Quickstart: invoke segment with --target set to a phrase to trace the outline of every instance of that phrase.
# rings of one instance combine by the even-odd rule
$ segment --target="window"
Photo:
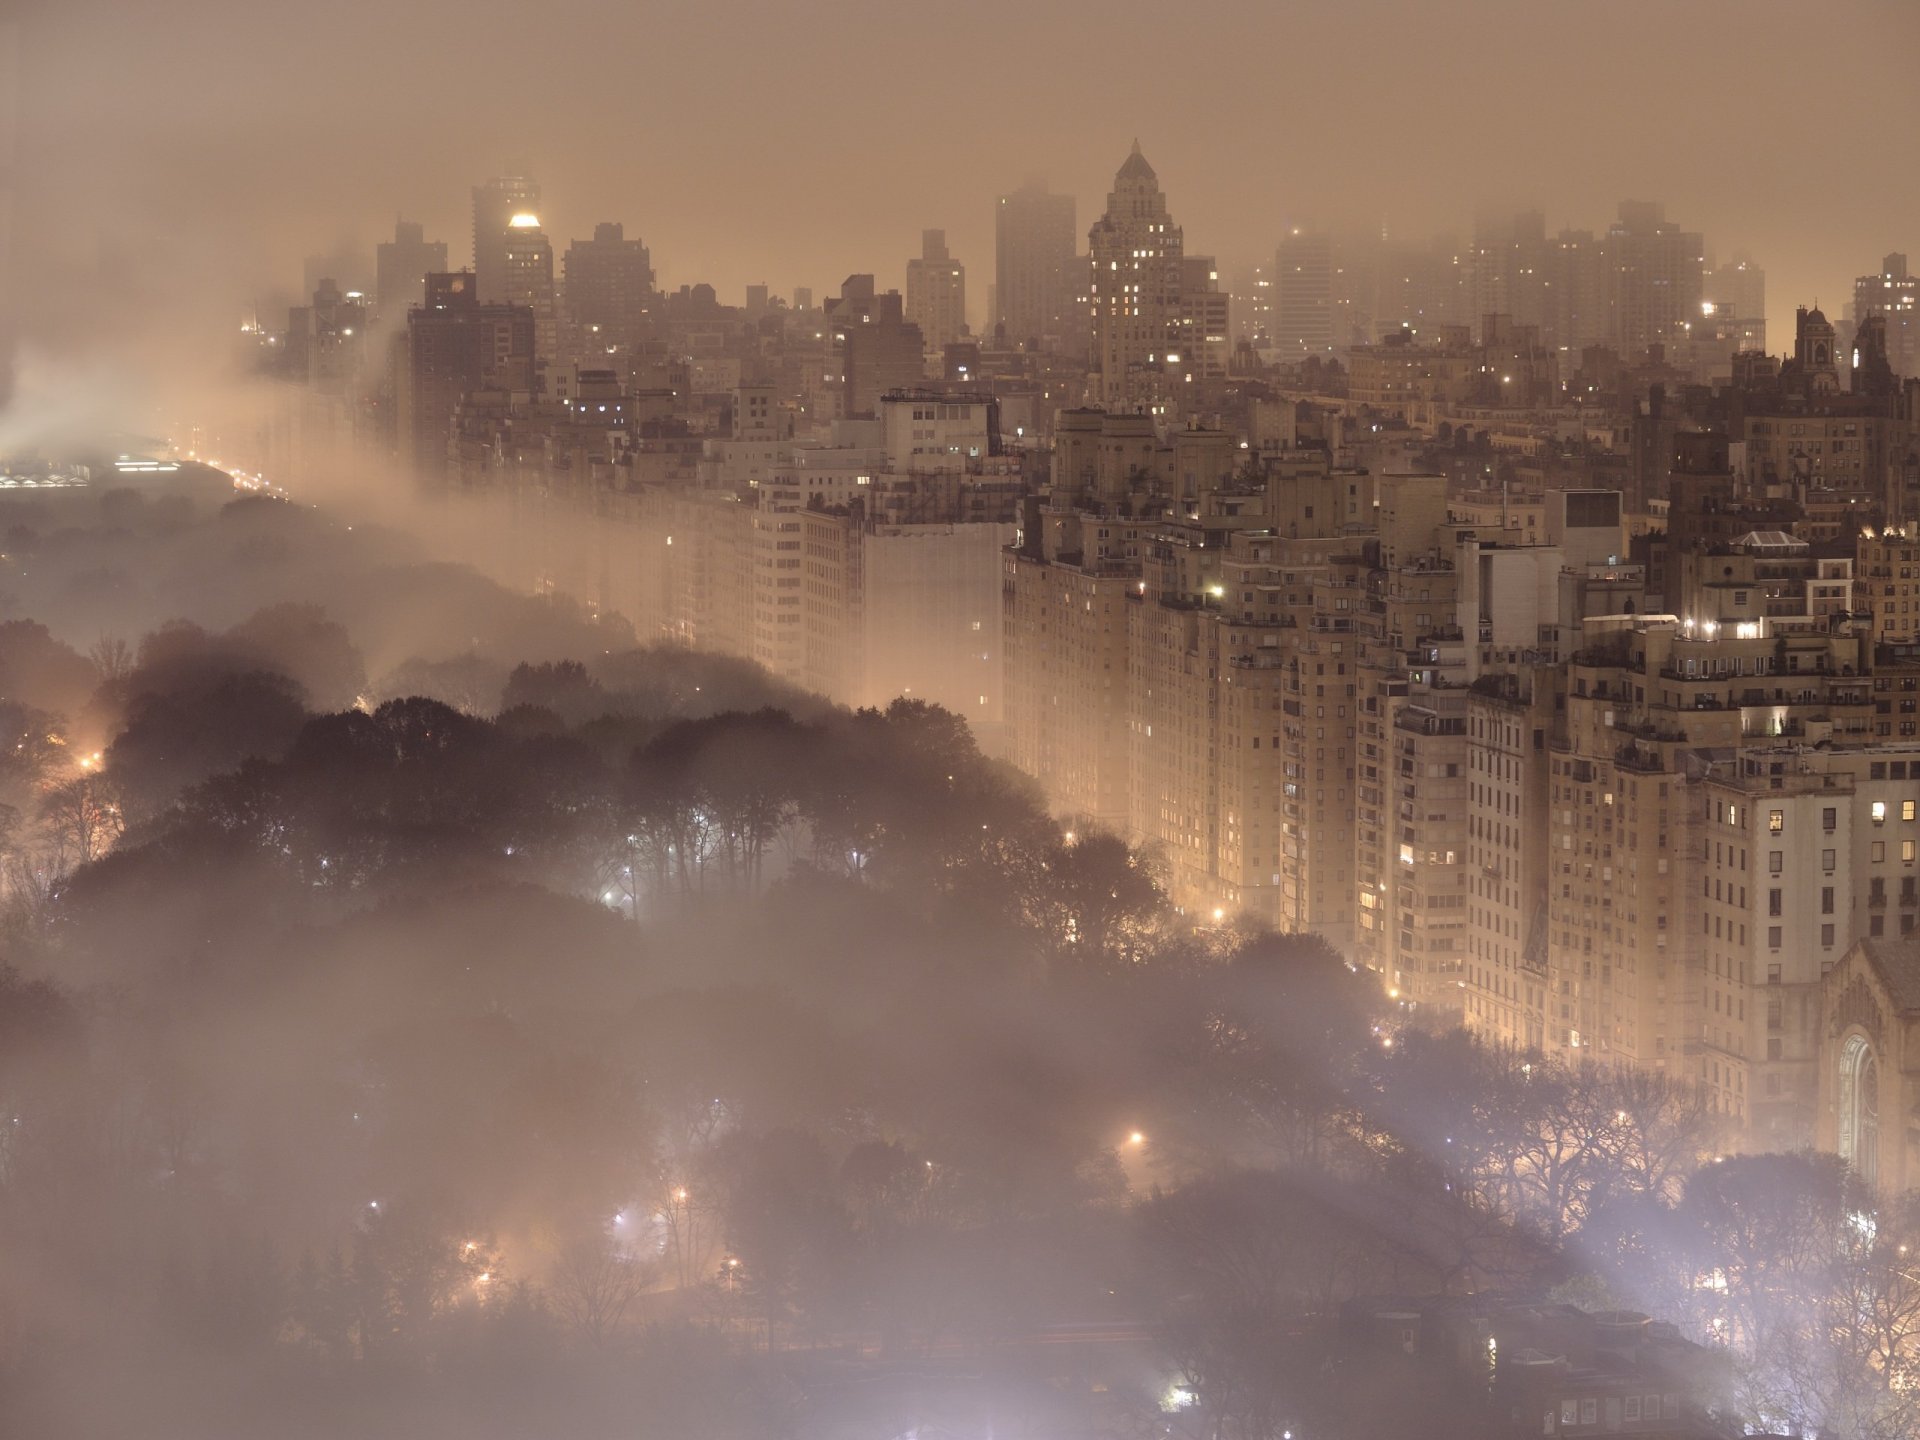
[[[1770,851],[1769,856],[1768,868],[1770,874],[1777,875],[1782,874],[1784,857],[1782,851]]]
[[[1625,1422],[1638,1422],[1641,1418],[1641,1397],[1635,1395],[1624,1397],[1623,1418]]]
[[[1782,978],[1782,968],[1780,964],[1776,963],[1768,966],[1767,981],[1769,985],[1780,985]],[[1771,943],[1778,944],[1778,926],[1770,930],[1770,935],[1774,937]]]
[[[1769,916],[1777,917],[1783,915],[1783,890],[1776,888],[1768,890],[1768,912]]]
[[[1767,932],[1769,947],[1777,950],[1782,946],[1782,926],[1769,926]],[[1773,983],[1778,983],[1778,973],[1780,967],[1774,965],[1771,969]]]
[[[1821,943],[1823,947],[1829,948],[1833,947],[1835,936],[1835,926],[1830,923],[1821,925]]]
[[[1821,896],[1821,914],[1830,915],[1834,913],[1834,903],[1835,891],[1833,886],[1822,887]]]
[[[1830,874],[1836,869],[1836,851],[1832,849],[1823,849],[1822,854],[1822,865],[1823,871]]]
[[[1903,840],[1901,848],[1901,860],[1906,863],[1912,863],[1915,859],[1915,852],[1916,842],[1912,840]]]
[[[1823,830],[1830,833],[1837,829],[1837,809],[1832,807],[1826,807],[1822,813],[1822,826]]]
[[[1767,1060],[1772,1061],[1782,1060],[1783,1052],[1782,1038],[1776,1036],[1767,1038]]]
[[[1871,803],[1871,818],[1873,823],[1877,825],[1885,823],[1887,811],[1886,802],[1876,800]]]
[[[1768,823],[1769,832],[1775,834],[1783,833],[1784,827],[1784,812],[1780,810],[1771,810],[1769,814]]]
[[[1901,817],[1903,821],[1910,822],[1916,820],[1916,800],[1909,799],[1902,802],[1902,810]]]
[[[1885,859],[1885,841],[1872,841],[1870,849],[1870,858],[1873,863],[1882,863]]]
[[[1593,1425],[1598,1423],[1598,1404],[1596,1398],[1585,1398],[1580,1401],[1581,1425]]]

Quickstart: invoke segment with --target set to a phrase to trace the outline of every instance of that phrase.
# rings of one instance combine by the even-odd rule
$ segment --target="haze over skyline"
[[[1920,1],[1652,0],[698,4],[679,0],[0,0],[0,1440],[1405,1440],[1920,1439],[1920,274],[1920,199],[1909,175]]]
[[[572,3],[535,28],[522,7],[494,3],[301,7],[198,0],[132,10],[87,0],[25,7],[17,249],[25,338],[60,352],[88,337],[216,336],[250,305],[296,297],[305,256],[343,246],[368,251],[402,214],[467,257],[470,185],[515,168],[538,177],[556,248],[612,218],[649,242],[664,287],[707,281],[733,302],[749,282],[826,292],[855,270],[897,287],[923,228],[937,225],[976,277],[976,324],[991,274],[993,200],[1034,173],[1076,196],[1082,233],[1137,134],[1196,253],[1216,254],[1226,274],[1261,261],[1289,222],[1465,237],[1481,202],[1543,209],[1549,227],[1605,228],[1621,198],[1659,199],[1720,258],[1744,250],[1766,270],[1775,350],[1796,305],[1820,301],[1837,315],[1853,278],[1920,236],[1920,195],[1897,183],[1885,157],[1920,116],[1902,69],[1920,35],[1920,13],[1905,5],[1619,5],[1594,14],[1563,7],[1484,6],[1468,18],[1422,5],[1375,4],[1250,14],[1230,5],[1164,10],[1115,4],[1097,28],[1063,13],[995,3],[928,13],[860,3],[817,9]]]

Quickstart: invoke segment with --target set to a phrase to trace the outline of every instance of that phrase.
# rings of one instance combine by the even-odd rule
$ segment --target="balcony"
[[[1640,773],[1663,773],[1666,767],[1659,752],[1639,745],[1627,745],[1618,750],[1615,757],[1615,763],[1619,768]]]

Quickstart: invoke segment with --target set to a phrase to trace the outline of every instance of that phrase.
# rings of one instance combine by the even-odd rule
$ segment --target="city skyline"
[[[1920,549],[1920,193],[1903,180],[1920,6],[1389,0],[1270,6],[777,4],[16,0],[0,12],[0,1436],[406,1440],[1589,1440],[1916,1440],[1920,1424]]]
[[[1195,106],[1090,104],[1092,78],[1055,80],[1020,120],[942,71],[926,103],[969,114],[965,134],[924,137],[897,158],[869,151],[887,186],[836,186],[827,211],[802,198],[826,177],[820,154],[774,124],[775,84],[743,84],[740,104],[674,130],[674,116],[701,112],[685,88],[704,63],[777,73],[827,43],[803,18],[776,8],[758,17],[768,44],[731,53],[731,37],[693,14],[587,8],[607,36],[680,57],[641,93],[591,83],[619,46],[580,56],[536,44],[520,57],[538,123],[515,123],[450,78],[480,57],[490,6],[460,8],[474,24],[450,30],[431,6],[383,16],[354,78],[288,86],[276,76],[270,14],[218,0],[121,16],[103,31],[94,4],[30,7],[24,20],[18,251],[47,286],[24,305],[28,340],[114,330],[99,308],[134,287],[182,326],[278,292],[296,304],[302,258],[347,243],[369,250],[400,212],[465,253],[467,187],[488,176],[522,169],[540,180],[556,248],[619,220],[653,248],[663,285],[710,282],[731,298],[753,282],[830,293],[844,275],[868,270],[898,288],[923,229],[945,228],[954,256],[983,276],[992,268],[995,199],[1035,173],[1076,198],[1086,221],[1136,132],[1196,247],[1234,274],[1270,258],[1281,233],[1303,215],[1328,228],[1470,238],[1476,206],[1541,207],[1550,225],[1604,226],[1621,199],[1661,199],[1718,253],[1750,252],[1772,277],[1771,329],[1786,334],[1793,296],[1839,310],[1856,276],[1920,229],[1920,199],[1879,181],[1869,134],[1898,134],[1914,107],[1895,70],[1902,39],[1920,38],[1920,21],[1905,7],[1827,8],[1785,24],[1753,23],[1753,6],[1615,7],[1613,27],[1578,26],[1569,12],[1520,7],[1496,44],[1474,47],[1423,6],[1387,24],[1393,6],[1253,20],[1226,10],[1198,22],[1224,73]],[[1749,77],[1756,93],[1846,96],[1846,123],[1738,124],[1721,88],[1702,83],[1700,65]],[[1098,83],[1109,95],[1148,94],[1164,60],[1122,26]],[[1354,60],[1353,84],[1338,65],[1295,67],[1277,99],[1233,81],[1291,47]],[[1026,15],[1011,63],[1032,68],[1071,43],[1056,21]],[[878,29],[878,11],[853,6],[852,41],[878,63],[901,58],[905,38]],[[192,238],[207,228],[232,236],[247,265],[213,265]],[[226,182],[151,179],[162,155],[217,169]],[[844,93],[816,103],[822,130],[855,123],[858,100]],[[207,126],[213,97],[259,122],[225,136]],[[616,122],[662,143],[612,148],[591,141]],[[969,11],[981,53],[1006,10]],[[1480,152],[1518,180],[1475,183],[1472,158]],[[102,228],[120,218],[151,243],[131,252]],[[1816,202],[1783,200],[1811,170],[1824,176]],[[1710,167],[1672,136],[1713,135]],[[1524,54],[1591,56],[1579,67],[1521,63]],[[371,5],[332,11],[341,26],[373,21]],[[1630,103],[1639,92],[1661,96],[1657,120]],[[164,101],[147,104],[154,73],[171,77]],[[1868,26],[1889,43],[1842,46]],[[764,243],[772,215],[783,217],[778,247]],[[755,135],[786,134],[789,145],[746,144]],[[985,286],[976,284],[969,311],[984,314]],[[91,95],[77,115],[62,95]]]

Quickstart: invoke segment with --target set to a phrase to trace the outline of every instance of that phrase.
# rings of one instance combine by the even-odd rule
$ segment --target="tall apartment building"
[[[507,241],[515,216],[537,214],[540,201],[539,184],[527,177],[511,176],[494,179],[473,188],[473,271],[480,304],[509,303],[507,252]]]
[[[1895,374],[1903,377],[1920,375],[1920,278],[1909,272],[1907,255],[1898,252],[1885,255],[1880,273],[1857,277],[1854,286],[1851,318],[1856,328],[1870,315],[1879,314],[1885,320],[1887,357]]]
[[[1183,260],[1176,353],[1169,356],[1169,367],[1184,381],[1221,381],[1227,378],[1231,353],[1230,296],[1220,285],[1217,266],[1211,256],[1185,256]]]
[[[1004,325],[1008,344],[1060,349],[1073,329],[1074,272],[1077,252],[1075,197],[1051,192],[1037,179],[1000,198],[996,210],[995,312],[990,317],[989,330]]]
[[[1546,1042],[1549,857],[1540,841],[1547,831],[1548,741],[1554,731],[1557,672],[1551,665],[1535,664],[1481,677],[1467,694],[1467,757],[1466,854],[1468,943],[1460,974],[1463,1024],[1496,1043],[1530,1049],[1542,1049]]]
[[[573,337],[569,349],[577,354],[604,353],[608,348],[635,345],[646,332],[655,296],[655,276],[648,248],[638,236],[628,240],[620,223],[597,223],[592,240],[575,240],[567,247],[563,262],[565,309]]]
[[[904,313],[906,321],[919,327],[926,350],[937,355],[967,333],[965,269],[948,251],[944,230],[923,230],[922,255],[907,262]]]
[[[433,483],[446,474],[454,413],[464,399],[482,388],[526,392],[532,389],[535,352],[535,316],[526,306],[480,303],[471,271],[427,276],[425,305],[409,313],[405,342],[398,349],[399,434],[402,457],[422,481]]]
[[[842,417],[875,416],[881,397],[892,391],[917,387],[926,380],[926,345],[919,327],[906,319],[901,295],[896,291],[877,292],[872,275],[860,274],[847,277],[839,296],[826,301],[825,313],[838,363],[833,373]]]
[[[1729,315],[1741,325],[1741,349],[1765,351],[1766,343],[1765,271],[1745,255],[1737,255],[1713,268],[1703,279],[1702,316],[1725,323]]]
[[[1854,592],[1856,608],[1871,614],[1871,635],[1876,646],[1920,646],[1920,523],[1910,521],[1897,528],[1890,525],[1864,531],[1857,548]]]
[[[559,358],[559,307],[554,275],[553,247],[533,213],[523,211],[512,216],[499,252],[502,269],[501,292],[503,303],[527,308],[534,315],[536,356],[550,365]]]
[[[1274,265],[1272,340],[1278,353],[1284,360],[1331,353],[1333,342],[1333,257],[1329,235],[1295,226],[1278,242]]]
[[[1090,392],[1095,402],[1110,408],[1142,406],[1158,398],[1164,389],[1166,356],[1178,350],[1184,233],[1171,219],[1155,173],[1136,143],[1116,174],[1105,212],[1089,231],[1089,285],[1092,337]]]
[[[1847,792],[1869,785],[1892,731],[1896,673],[1882,674],[1850,600],[1852,561],[1817,557],[1792,537],[1758,533],[1681,557],[1679,616],[1618,617],[1595,630],[1567,668],[1565,729],[1553,740],[1549,782],[1549,1046],[1695,1080],[1759,1143],[1793,1145],[1811,1138],[1816,989],[1825,970],[1872,921],[1875,892],[1883,910],[1899,859],[1872,830],[1906,803],[1890,792],[1865,794],[1859,817]]]
[[[1686,327],[1699,317],[1704,275],[1704,245],[1698,233],[1685,232],[1666,218],[1663,206],[1653,202],[1623,201],[1602,243],[1605,260],[1605,299],[1608,341],[1622,356],[1637,360],[1651,345],[1682,339]]]
[[[446,242],[425,240],[423,226],[416,222],[396,220],[394,239],[377,244],[375,303],[382,320],[403,321],[407,310],[425,302],[425,279],[427,275],[448,272]]]
[[[1584,348],[1605,343],[1609,340],[1606,259],[1601,241],[1589,230],[1562,229],[1546,250],[1547,294],[1545,326],[1548,339],[1561,353],[1576,357]]]
[[[1518,325],[1548,328],[1550,321],[1551,277],[1544,217],[1539,210],[1510,214],[1483,211],[1476,219],[1473,241],[1469,252],[1475,316],[1505,315]]]

